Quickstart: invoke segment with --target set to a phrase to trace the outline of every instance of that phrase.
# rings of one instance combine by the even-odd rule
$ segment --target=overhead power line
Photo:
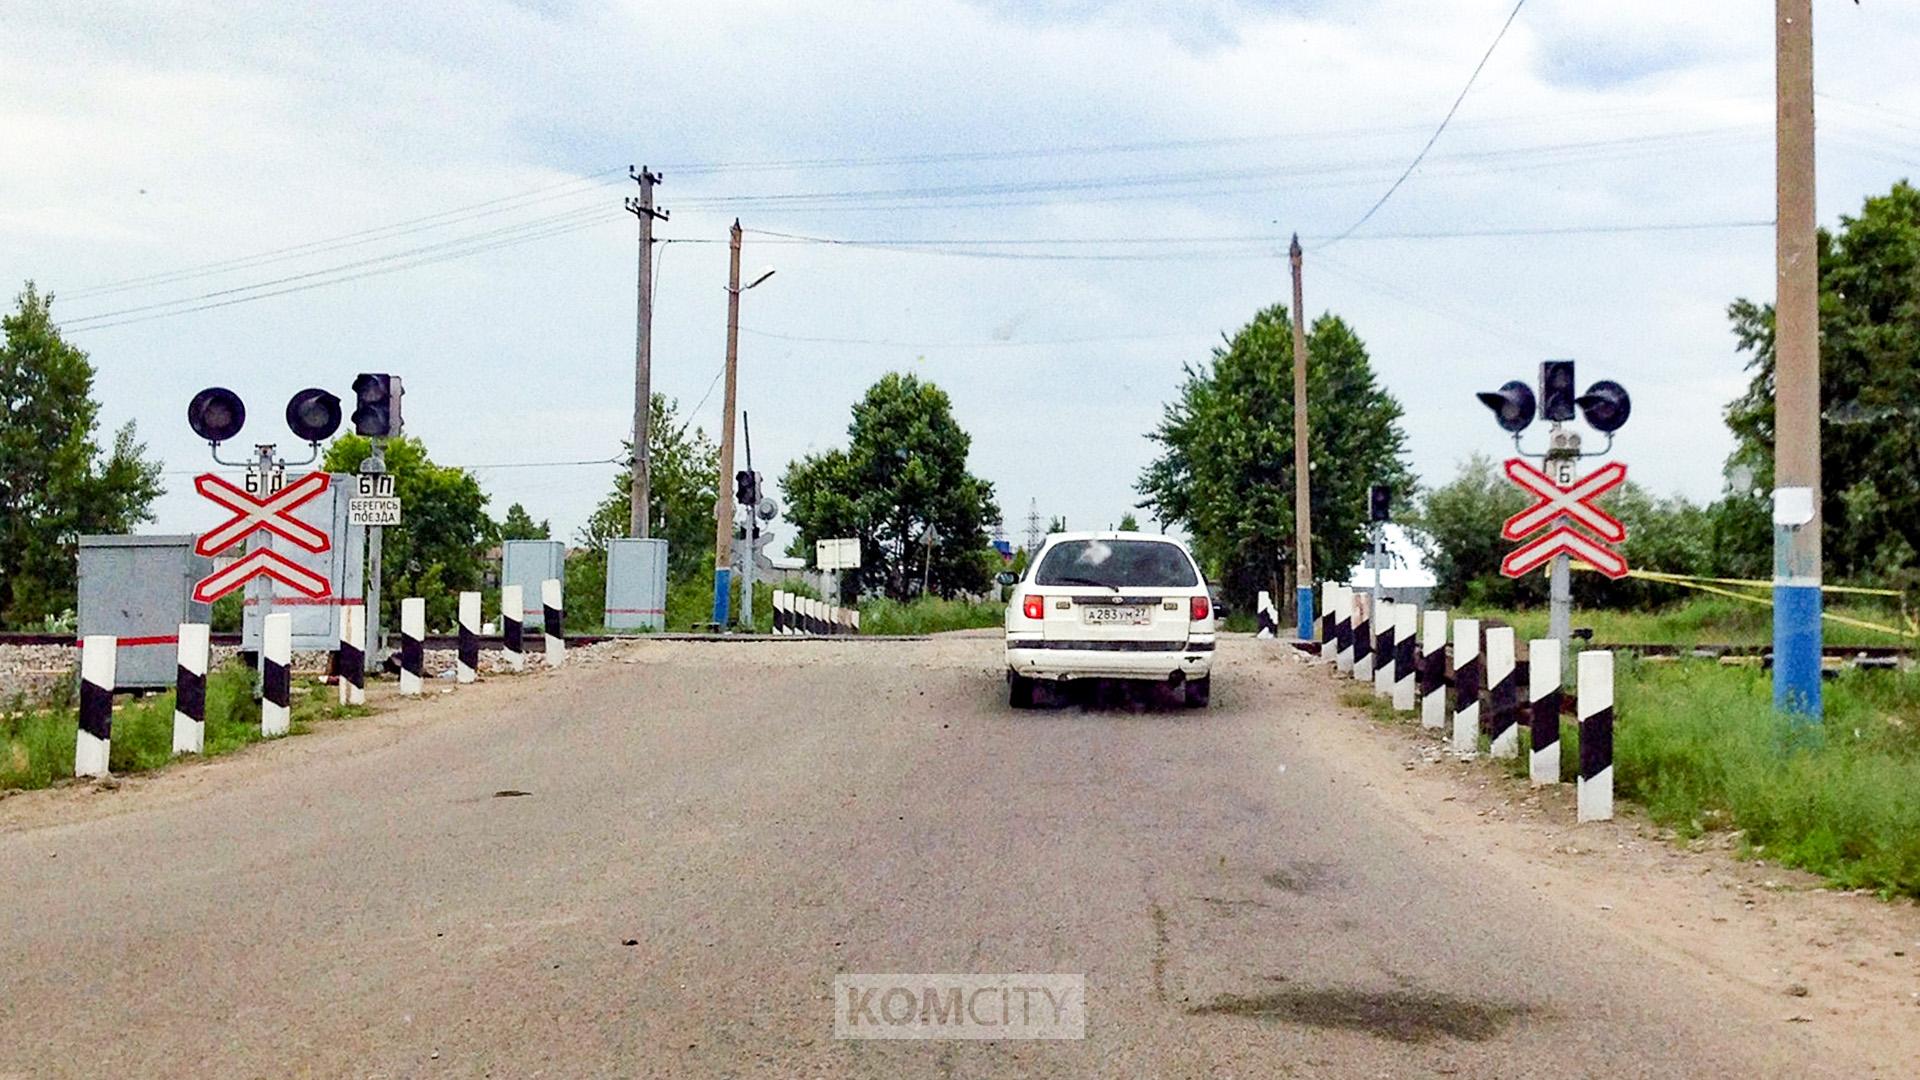
[[[575,197],[607,183],[604,178],[616,170],[606,170],[554,184],[470,204],[406,220],[227,259],[213,261],[64,292],[62,299],[73,300],[220,274],[386,240],[511,211],[559,198]]]
[[[1480,74],[1518,15],[1527,0],[1518,0],[1430,138],[1405,169],[1374,204],[1358,219],[1325,245],[1331,247],[1364,225],[1397,191],[1433,147],[1452,119]]]

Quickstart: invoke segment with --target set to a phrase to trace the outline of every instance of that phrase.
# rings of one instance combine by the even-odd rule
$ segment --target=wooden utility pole
[[[653,186],[663,178],[642,166],[637,172],[630,165],[630,175],[639,185],[640,197],[625,199],[626,209],[635,215],[639,223],[633,448],[631,470],[629,535],[641,538],[650,537],[650,400],[651,396],[650,345],[653,294],[652,265],[653,224],[655,220],[666,220],[670,213],[654,208]]]
[[[1816,235],[1812,0],[1776,0],[1776,335],[1775,339],[1774,640],[1774,701],[1778,710],[1809,720],[1821,716],[1821,585],[1822,581],[1818,279]]]
[[[1299,639],[1310,640],[1313,635],[1310,462],[1308,440],[1307,360],[1302,276],[1303,254],[1296,232],[1291,241],[1289,252],[1292,276],[1293,412],[1296,538],[1296,614]]]
[[[733,490],[733,473],[738,331],[740,295],[740,266],[742,231],[737,218],[730,229],[728,307],[719,472],[716,502],[716,533],[714,622],[722,627],[728,622],[732,539],[734,511]]]

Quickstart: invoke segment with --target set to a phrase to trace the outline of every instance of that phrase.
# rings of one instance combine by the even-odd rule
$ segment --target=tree
[[[790,550],[805,554],[819,538],[854,536],[861,540],[862,568],[843,577],[843,586],[882,592],[899,600],[919,591],[924,571],[932,592],[943,595],[984,590],[1000,562],[986,540],[985,527],[999,518],[991,484],[966,471],[970,437],[955,421],[946,392],[909,374],[889,373],[873,385],[853,410],[848,447],[807,456],[791,463],[781,481],[789,518],[800,532]],[[929,547],[922,541],[930,525],[938,539]]]
[[[651,405],[649,510],[652,536],[668,541],[669,590],[696,578],[709,579],[712,571],[713,512],[719,467],[717,447],[704,431],[679,421],[676,402],[654,393]],[[603,625],[608,541],[627,535],[630,520],[631,442],[622,445],[628,466],[619,472],[611,489],[576,536],[582,549],[567,561],[568,626],[587,630]]]
[[[1064,516],[1056,516],[1050,517],[1046,530],[1047,535],[1058,533],[1066,532],[1066,522]]]
[[[420,439],[405,436],[387,440],[385,461],[404,509],[402,525],[386,528],[383,540],[383,618],[389,626],[397,624],[399,602],[406,597],[424,598],[430,627],[450,626],[455,622],[458,591],[480,589],[483,575],[483,547],[495,528],[485,509],[488,500],[475,477],[463,469],[434,464]],[[348,433],[338,437],[327,447],[323,466],[330,472],[356,472],[371,450],[370,439]]]
[[[1141,530],[1137,517],[1131,510],[1123,514],[1117,527],[1118,531],[1128,532]]]
[[[0,475],[0,625],[27,626],[76,606],[78,538],[83,534],[122,533],[152,518],[151,505],[162,493],[159,463],[148,460],[131,421],[117,431],[105,456],[96,441],[99,407],[92,394],[95,371],[86,353],[66,342],[51,317],[51,299],[28,281],[13,313],[0,320]]]
[[[1838,234],[1822,229],[1818,235],[1820,364],[1823,557],[1827,571],[1838,578],[1885,579],[1920,564],[1920,382],[1920,190],[1902,180],[1887,195],[1868,198],[1859,217],[1843,217]],[[1729,490],[1717,512],[1724,540],[1758,549],[1735,552],[1749,567],[1769,566],[1770,528],[1757,527],[1766,513],[1764,494],[1773,488],[1775,331],[1773,307],[1741,298],[1728,307],[1738,350],[1751,353],[1748,390],[1726,408],[1726,420],[1737,442],[1727,464]]]
[[[1294,566],[1292,349],[1290,323],[1284,305],[1265,308],[1202,364],[1186,366],[1187,381],[1150,438],[1162,446],[1161,454],[1143,472],[1135,486],[1160,522],[1182,524],[1192,539],[1196,554],[1237,603],[1249,605],[1259,589],[1285,596],[1284,582]],[[1376,384],[1364,343],[1342,319],[1323,314],[1308,333],[1312,539],[1316,569],[1342,575],[1365,551],[1368,486],[1386,482],[1402,495],[1411,490],[1412,478],[1401,458],[1404,443],[1398,401]]]
[[[550,523],[545,519],[535,523],[523,505],[517,502],[510,505],[504,518],[496,527],[496,537],[501,540],[543,540],[550,538]]]

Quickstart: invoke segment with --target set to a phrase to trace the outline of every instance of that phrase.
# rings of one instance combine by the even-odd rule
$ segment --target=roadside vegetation
[[[974,601],[936,597],[919,597],[905,602],[888,599],[873,599],[861,603],[861,634],[866,635],[918,635],[966,629],[1004,626],[1006,605],[998,600]]]
[[[1772,613],[1769,607],[1721,598],[1704,598],[1650,610],[1583,610],[1576,602],[1572,626],[1593,629],[1593,646],[1616,644],[1653,644],[1681,646],[1714,645],[1762,646],[1771,643]],[[1504,610],[1477,608],[1461,610],[1460,615],[1500,621],[1514,628],[1518,639],[1545,637],[1548,630],[1548,611],[1542,607]],[[1915,638],[1875,631],[1828,620],[1824,630],[1828,644],[1867,646],[1913,646]],[[1903,626],[1902,614],[1895,608],[1841,604],[1827,608],[1836,615],[1892,627]]]
[[[46,787],[72,775],[77,729],[77,709],[70,699],[32,708],[18,702],[0,712],[0,791]],[[113,717],[109,769],[117,776],[159,768],[171,760],[174,694],[169,691],[140,698],[118,697]],[[259,707],[252,697],[253,675],[248,669],[231,663],[209,674],[207,683],[205,757],[228,753],[261,739]],[[293,688],[291,733],[302,734],[315,721],[367,715],[365,707],[340,707],[336,688],[314,680],[298,680]]]

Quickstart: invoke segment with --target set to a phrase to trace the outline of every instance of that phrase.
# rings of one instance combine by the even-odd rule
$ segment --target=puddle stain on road
[[[1250,996],[1223,993],[1209,1003],[1189,1009],[1191,1015],[1230,1015],[1323,1028],[1352,1030],[1405,1043],[1424,1043],[1441,1036],[1477,1043],[1497,1036],[1515,1019],[1534,1011],[1526,1006],[1461,999],[1433,993],[1391,991],[1381,992],[1344,988],[1298,988]]]

